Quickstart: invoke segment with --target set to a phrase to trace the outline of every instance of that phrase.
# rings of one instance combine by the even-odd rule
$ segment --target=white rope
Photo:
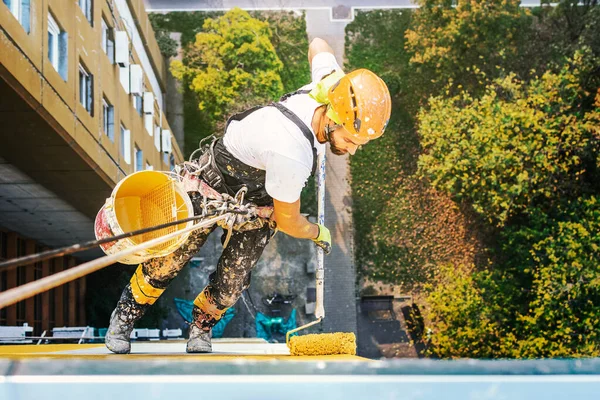
[[[99,258],[58,273],[52,275],[9,290],[0,294],[0,309],[14,304],[20,301],[34,296],[38,294],[79,278],[103,268],[116,262],[123,257],[144,249],[155,246],[179,236],[214,224],[229,217],[229,212],[191,226],[151,240],[114,254],[105,256]]]

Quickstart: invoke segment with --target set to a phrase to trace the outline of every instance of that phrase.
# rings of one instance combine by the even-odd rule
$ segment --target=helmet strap
[[[324,128],[324,132],[325,138],[327,142],[330,142],[331,134],[335,129],[335,128],[332,129],[329,123],[327,123]]]

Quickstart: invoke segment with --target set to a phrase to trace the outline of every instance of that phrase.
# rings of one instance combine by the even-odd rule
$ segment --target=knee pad
[[[130,281],[131,289],[132,294],[135,301],[140,304],[154,304],[156,301],[164,291],[166,289],[157,288],[153,286],[148,282],[143,273],[142,265],[140,264],[136,270]]]

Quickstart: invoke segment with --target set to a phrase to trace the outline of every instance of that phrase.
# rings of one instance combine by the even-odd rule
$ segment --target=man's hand
[[[330,254],[332,244],[330,230],[323,225],[317,224],[319,229],[319,233],[317,237],[313,240],[317,246],[322,248],[326,254]]]

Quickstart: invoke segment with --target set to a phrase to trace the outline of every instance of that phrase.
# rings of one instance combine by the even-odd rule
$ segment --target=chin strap
[[[325,126],[324,131],[325,138],[327,142],[330,142],[331,137],[331,133],[342,126],[337,124],[331,125],[328,122]]]

